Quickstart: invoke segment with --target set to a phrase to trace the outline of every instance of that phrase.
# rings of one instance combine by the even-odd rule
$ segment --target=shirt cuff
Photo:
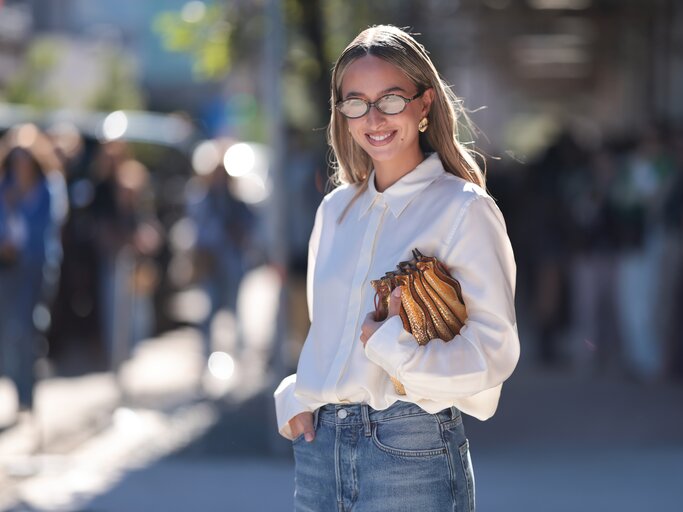
[[[399,368],[413,357],[419,346],[414,338],[403,328],[403,324],[399,315],[396,315],[387,319],[373,334],[366,343],[365,348],[365,353],[368,358],[376,364],[380,366],[390,375],[394,377],[398,377],[397,373]]]
[[[295,395],[296,373],[284,378],[274,393],[278,430],[281,435],[290,440],[294,439],[289,424],[289,420],[301,412],[312,411],[298,400]]]

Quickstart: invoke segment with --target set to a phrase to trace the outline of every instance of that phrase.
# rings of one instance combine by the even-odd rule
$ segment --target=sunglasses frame
[[[361,98],[353,97],[355,98],[348,98],[344,100],[340,100],[336,103],[335,107],[342,115],[348,119],[358,119],[363,117],[369,113],[370,109],[374,106],[378,111],[384,115],[397,115],[405,111],[409,103],[423,95],[424,91],[422,91],[411,97],[407,98],[399,94],[393,93],[385,94],[373,102],[370,102]],[[400,98],[404,101],[404,105],[403,109],[395,113],[386,113],[376,105],[388,96],[395,96]],[[341,108],[342,104],[350,100],[359,100],[366,104],[366,109],[364,113],[358,116],[349,116],[342,111]]]

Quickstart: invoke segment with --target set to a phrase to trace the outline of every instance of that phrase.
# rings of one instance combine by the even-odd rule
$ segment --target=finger
[[[398,285],[392,292],[390,298],[388,312],[388,317],[394,316],[399,314],[401,303],[401,299],[400,299],[402,291],[402,287]]]
[[[314,441],[315,436],[315,432],[313,426],[313,419],[312,414],[306,414],[301,419],[302,429],[304,433],[304,439],[308,442]]]

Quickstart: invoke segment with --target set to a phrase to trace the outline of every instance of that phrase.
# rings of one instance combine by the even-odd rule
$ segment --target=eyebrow
[[[389,93],[394,92],[400,91],[401,92],[407,93],[407,91],[401,87],[399,86],[394,86],[380,92],[380,97]],[[352,97],[365,96],[363,93],[355,91],[349,91],[345,97],[345,99]]]

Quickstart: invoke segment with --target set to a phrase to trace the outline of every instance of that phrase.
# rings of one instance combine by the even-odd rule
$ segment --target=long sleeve
[[[296,398],[295,394],[296,378],[296,374],[292,374],[282,380],[280,384],[274,393],[277,420],[279,433],[288,439],[294,439],[288,422],[293,417],[302,412],[310,411],[310,408]]]
[[[291,418],[302,412],[311,410],[309,407],[296,398],[295,394],[296,378],[296,373],[284,378],[274,393],[276,409],[276,414],[279,432],[288,439],[292,439],[292,433],[288,423]],[[319,245],[322,226],[322,218],[323,204],[321,203],[317,210],[313,227],[308,246],[307,285],[307,302],[309,321],[313,322],[313,281],[315,269],[315,264]]]
[[[313,288],[315,267],[320,241],[323,219],[323,203],[321,203],[316,212],[314,224],[309,241],[308,250],[307,277],[306,287],[308,312],[309,316],[309,320],[312,324],[313,318]]]
[[[447,343],[436,339],[420,347],[413,336],[405,331],[398,316],[388,319],[367,342],[365,349],[366,356],[404,384],[408,400],[424,399],[449,401],[469,397],[497,387],[510,376],[519,358],[519,343],[514,306],[515,277],[516,265],[502,215],[492,199],[486,196],[475,196],[463,207],[446,242],[445,256],[442,260],[461,284],[464,301],[467,308],[468,318],[459,335]],[[494,413],[489,410],[486,416]]]

